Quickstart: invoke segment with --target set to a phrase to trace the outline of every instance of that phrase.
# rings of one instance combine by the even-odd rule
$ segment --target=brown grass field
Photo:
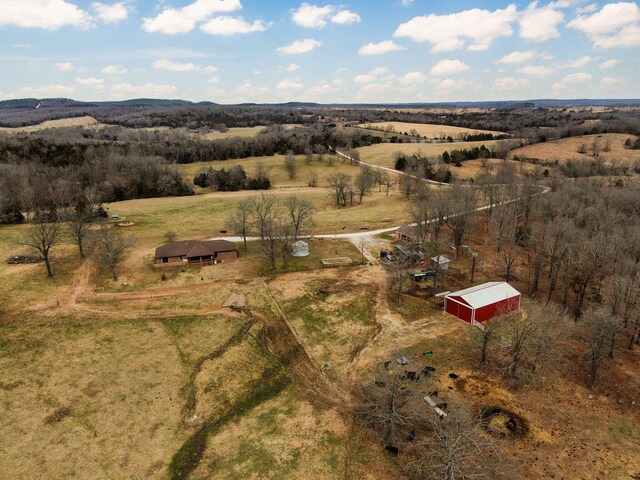
[[[86,128],[90,127],[94,128],[101,125],[96,119],[90,116],[85,116],[79,117],[45,121],[45,122],[32,126],[11,128],[7,127],[0,127],[0,132],[9,133],[26,133],[37,132],[42,130],[51,129],[73,127],[82,127]]]
[[[378,123],[361,124],[361,128],[377,130],[388,130],[390,126],[395,132],[402,133],[408,133],[412,130],[416,130],[420,136],[433,139],[438,138],[445,138],[449,136],[456,138],[465,135],[484,133],[488,133],[499,135],[505,132],[500,132],[484,130],[476,130],[467,128],[444,125],[397,122],[376,122]]]
[[[609,162],[616,161],[635,161],[640,160],[640,150],[630,150],[624,148],[624,143],[629,137],[634,141],[637,137],[631,135],[617,134],[605,134],[601,135],[590,135],[579,137],[574,137],[530,145],[513,150],[508,158],[523,157],[536,159],[547,162],[559,161],[563,162],[572,159],[593,159],[593,144],[596,139],[599,146],[599,155]],[[586,153],[578,153],[581,146],[585,147]],[[603,147],[608,144],[610,151],[604,151]]]

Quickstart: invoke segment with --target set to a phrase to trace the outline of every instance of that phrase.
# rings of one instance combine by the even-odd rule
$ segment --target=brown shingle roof
[[[155,259],[166,257],[185,257],[189,258],[207,256],[222,252],[237,251],[236,243],[225,240],[212,240],[206,241],[189,240],[183,241],[172,242],[157,248],[155,252]]]

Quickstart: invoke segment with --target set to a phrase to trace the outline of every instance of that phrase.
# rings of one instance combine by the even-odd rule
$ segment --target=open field
[[[395,144],[387,143],[358,148],[360,155],[362,161],[376,165],[393,168],[395,163],[394,156],[396,152],[401,152],[409,155],[416,154],[421,154],[426,157],[437,156],[447,151],[466,149],[483,146],[490,148],[502,141],[486,141],[482,142],[424,143],[400,144]]]
[[[235,137],[253,137],[264,130],[267,127],[261,126],[254,127],[236,127],[230,128],[225,132],[215,132],[198,135],[202,138],[208,140],[212,140],[228,138]]]
[[[327,179],[330,175],[342,172],[355,177],[359,171],[359,167],[348,163],[334,155],[332,159],[332,165],[329,164],[328,155],[323,155],[323,160],[319,161],[317,155],[313,155],[312,163],[307,164],[303,155],[295,156],[297,169],[295,178],[290,179],[284,164],[285,156],[280,155],[261,157],[251,157],[243,159],[235,159],[219,161],[203,162],[178,165],[187,180],[192,181],[196,174],[210,167],[214,169],[228,169],[236,165],[241,165],[244,169],[248,176],[255,176],[256,168],[260,163],[266,168],[273,187],[307,187],[311,172],[315,172],[318,177],[318,186],[322,187],[327,186]]]
[[[443,139],[448,137],[459,138],[464,135],[481,134],[489,134],[500,135],[505,133],[485,130],[477,130],[461,127],[432,124],[425,124],[398,122],[378,122],[376,123],[361,124],[359,127],[361,128],[377,130],[383,130],[400,133],[408,133],[413,130],[417,131],[420,136],[433,139],[438,138]]]
[[[37,132],[42,130],[51,129],[71,127],[95,127],[101,124],[96,119],[90,116],[86,116],[82,117],[77,117],[46,121],[40,124],[31,126],[14,128],[0,127],[0,132],[9,133],[26,133]]]
[[[625,141],[629,138],[636,140],[636,136],[621,134],[605,134],[601,135],[590,135],[578,137],[573,137],[525,146],[514,150],[510,153],[509,158],[522,157],[536,159],[544,162],[565,161],[572,159],[593,159],[593,152],[594,140],[597,144],[597,154],[609,162],[616,161],[633,161],[640,160],[640,150],[631,150],[623,148]],[[578,152],[583,149],[585,153]]]

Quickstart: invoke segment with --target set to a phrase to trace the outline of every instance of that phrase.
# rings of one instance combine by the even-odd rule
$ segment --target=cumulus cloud
[[[158,59],[152,63],[153,68],[171,71],[176,72],[187,72],[196,71],[213,72],[217,71],[217,68],[213,66],[205,66],[192,63],[179,63],[173,62],[168,59]]]
[[[492,11],[477,8],[447,15],[439,15],[433,14],[415,17],[397,28],[394,34],[396,38],[405,37],[417,42],[428,42],[432,44],[431,52],[439,52],[450,51],[465,48],[475,51],[487,50],[493,41],[500,37],[512,35],[513,31],[511,24],[517,17],[516,5],[512,4],[505,8]]]
[[[564,20],[564,14],[556,9],[566,5],[558,1],[538,8],[538,2],[534,1],[519,15],[520,35],[523,39],[536,42],[542,42],[553,38],[557,38],[561,35],[558,30],[558,25]]]
[[[360,22],[361,18],[358,14],[345,9],[339,10],[333,5],[318,6],[304,2],[296,9],[291,13],[291,18],[294,23],[305,28],[324,28],[329,22],[344,25]]]
[[[120,83],[115,85],[110,89],[115,96],[121,97],[125,96],[144,97],[148,98],[165,96],[174,92],[177,90],[175,86],[171,85],[159,85],[149,82],[145,84],[135,85],[128,83]]]
[[[126,5],[122,2],[117,2],[113,4],[107,4],[99,2],[93,2],[90,7],[96,12],[95,14],[96,18],[106,23],[117,23],[127,19],[128,15],[128,10]]]
[[[354,80],[355,83],[370,83],[378,80],[389,73],[387,67],[378,67],[365,74],[361,74],[356,76]]]
[[[346,10],[341,10],[331,17],[331,22],[342,25],[348,25],[353,23],[357,23],[361,21],[361,17],[357,13]]]
[[[425,75],[418,71],[410,72],[399,78],[399,82],[404,85],[413,85],[425,82],[427,79]]]
[[[607,76],[607,77],[602,78],[600,82],[599,83],[600,87],[614,87],[619,85],[623,83],[622,79],[614,77]]]
[[[72,63],[68,62],[59,62],[55,64],[55,66],[56,70],[64,72],[71,71],[75,70],[75,66]]]
[[[502,57],[497,63],[504,64],[519,64],[524,63],[529,60],[533,58],[538,54],[534,51],[525,51],[523,52],[519,51],[515,51]]]
[[[591,56],[585,56],[578,59],[573,60],[569,61],[562,66],[564,66],[568,68],[580,68],[585,66],[594,60]]]
[[[470,67],[459,60],[443,60],[439,62],[431,69],[430,74],[434,76],[446,76],[451,75],[465,71]]]
[[[294,90],[301,90],[305,87],[298,77],[294,79],[285,79],[279,82],[276,86],[276,90],[283,90],[287,91]]]
[[[609,69],[614,67],[619,64],[619,60],[615,59],[611,59],[601,63],[599,66],[600,69]]]
[[[569,74],[554,84],[553,84],[552,88],[555,90],[567,90],[572,88],[573,86],[590,81],[592,79],[592,75],[584,72]]]
[[[299,69],[299,67],[296,63],[291,63],[291,64],[284,66],[280,65],[277,69],[278,73],[285,72],[293,72]]]
[[[239,34],[245,34],[262,31],[266,31],[267,25],[263,20],[257,20],[252,23],[248,23],[241,17],[219,16],[220,17],[215,17],[203,24],[200,28],[203,32],[215,35],[227,36]]]
[[[38,97],[38,98],[49,97],[55,98],[64,97],[69,97],[74,93],[75,89],[71,86],[58,84],[51,84],[39,87],[26,86],[19,89],[10,95],[11,98]]]
[[[588,36],[596,48],[605,49],[615,47],[628,47],[640,45],[640,7],[634,2],[619,2],[604,5],[600,10],[590,14],[581,15],[568,23],[569,27],[584,33]]]
[[[148,32],[158,32],[166,34],[171,34],[186,33],[194,29],[197,23],[205,21],[214,14],[233,12],[242,8],[240,0],[196,0],[196,1],[180,9],[172,8],[165,8],[157,17],[143,19],[142,29]]]
[[[519,69],[518,72],[526,75],[538,77],[544,77],[549,75],[554,72],[553,68],[545,66],[526,66]]]
[[[471,81],[463,80],[445,79],[437,85],[435,90],[437,95],[440,97],[447,97],[453,94],[456,94],[471,87],[472,83]]]
[[[492,89],[497,92],[503,92],[519,90],[525,89],[530,87],[531,85],[529,81],[525,79],[522,79],[511,77],[496,78],[493,84]]]
[[[80,85],[89,86],[99,86],[103,85],[104,81],[105,80],[93,77],[88,77],[90,78],[76,78],[76,83]]]
[[[305,53],[309,52],[322,45],[322,42],[312,39],[304,39],[295,41],[290,44],[276,48],[278,53],[289,54],[298,54]]]
[[[108,65],[101,70],[101,73],[109,75],[122,75],[128,72],[128,69],[124,67],[121,65]]]
[[[396,51],[405,50],[406,48],[397,44],[390,40],[377,43],[372,42],[367,44],[363,46],[358,50],[358,54],[362,56],[366,56],[381,55],[389,52]]]
[[[0,26],[5,25],[12,25],[27,28],[40,28],[50,30],[56,30],[62,27],[69,26],[73,26],[83,28],[89,28],[92,22],[91,15],[87,12],[79,8],[75,5],[64,0],[2,0],[0,3]]]
[[[215,84],[219,83],[219,77],[210,77],[208,81],[209,84]]]

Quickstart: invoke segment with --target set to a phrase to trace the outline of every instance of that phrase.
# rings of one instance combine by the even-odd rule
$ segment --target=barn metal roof
[[[206,241],[189,240],[183,241],[172,242],[157,248],[155,254],[156,259],[167,257],[184,257],[191,258],[193,257],[213,255],[221,252],[238,251],[235,243],[224,240],[212,240]]]
[[[517,290],[505,282],[489,282],[448,294],[447,297],[459,297],[473,308],[478,308],[521,295]]]

